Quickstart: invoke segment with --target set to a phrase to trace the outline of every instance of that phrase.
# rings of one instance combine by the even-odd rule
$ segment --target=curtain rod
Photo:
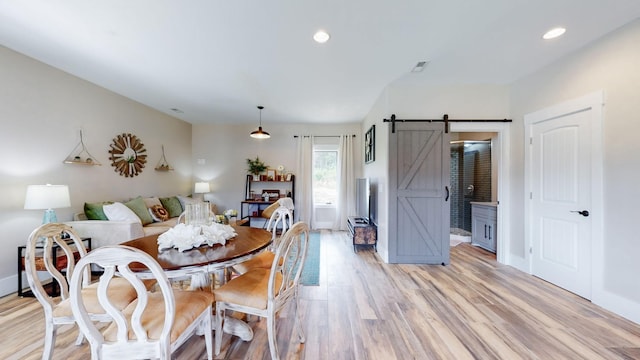
[[[341,135],[313,135],[315,137],[338,137]],[[294,135],[293,137],[295,138],[302,137],[310,137],[311,135]],[[356,137],[356,135],[354,134],[352,134],[352,137]]]
[[[383,122],[392,122],[392,133],[395,133],[395,123],[398,122],[445,122],[445,133],[449,133],[449,122],[512,122],[512,119],[449,119],[448,114],[444,114],[443,119],[396,119],[395,114],[391,114],[391,119],[383,119]]]

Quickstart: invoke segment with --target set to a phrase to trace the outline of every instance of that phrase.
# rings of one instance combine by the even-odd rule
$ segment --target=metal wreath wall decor
[[[136,176],[143,171],[141,170],[145,167],[147,154],[143,144],[135,135],[124,133],[114,138],[109,150],[111,163],[114,168],[114,171],[119,173],[121,176],[130,177]]]

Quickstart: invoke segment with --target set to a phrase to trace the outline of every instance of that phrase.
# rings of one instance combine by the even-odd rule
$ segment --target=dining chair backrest
[[[288,209],[284,207],[278,207],[272,214],[267,224],[266,229],[272,233],[271,237],[272,241],[267,251],[260,253],[248,260],[238,264],[235,264],[231,269],[237,273],[242,274],[253,268],[259,268],[270,269],[275,255],[274,254],[282,237],[277,234],[278,225],[282,230],[283,235],[288,229],[292,227],[292,216]]]
[[[70,282],[70,291],[71,309],[80,329],[91,345],[92,359],[119,359],[124,354],[132,358],[153,358],[170,359],[172,351],[189,338],[185,335],[193,334],[196,330],[204,332],[206,340],[207,350],[210,360],[212,351],[211,316],[213,296],[210,292],[200,291],[174,291],[166,275],[160,266],[151,256],[136,248],[118,245],[98,248],[79,260]],[[102,333],[88,315],[80,290],[85,274],[83,270],[89,268],[93,263],[105,269],[97,287],[97,298],[113,321]],[[124,309],[120,309],[112,303],[111,295],[107,291],[109,284],[116,276],[126,279],[136,291],[138,297]],[[131,263],[143,264],[156,281],[159,291],[148,293],[145,284],[130,268]],[[182,325],[174,327],[174,323]],[[194,322],[193,314],[197,315]]]
[[[85,256],[87,252],[82,240],[76,232],[68,225],[60,223],[48,223],[40,226],[31,233],[27,241],[24,260],[24,268],[31,291],[43,308],[44,314],[45,329],[42,359],[49,359],[53,358],[57,328],[62,325],[74,324],[74,319],[69,306],[69,291],[68,282],[75,267],[76,259]],[[58,292],[60,297],[50,295],[45,288],[44,281],[50,282],[46,285],[53,293]],[[92,314],[94,320],[100,321],[104,318],[103,314]],[[91,279],[87,276],[81,286],[88,287]],[[76,346],[81,344],[83,338],[80,334],[76,341]],[[39,276],[38,272],[47,272],[48,276]],[[89,268],[85,271],[89,275]]]
[[[69,298],[68,282],[75,267],[76,258],[85,256],[87,252],[82,240],[70,226],[62,223],[49,223],[44,224],[33,230],[28,239],[25,251],[25,272],[30,287],[34,295],[43,307],[46,317],[53,317],[53,312],[57,302],[47,292],[37,272],[46,271],[51,277],[51,283],[47,286],[51,287],[55,286],[59,289],[61,300]],[[88,276],[82,284],[87,287],[91,280]],[[85,272],[89,274],[90,268]]]
[[[272,232],[272,239],[276,240],[277,236],[276,232],[279,225],[283,235],[288,229],[292,227],[293,223],[293,217],[291,212],[287,207],[280,206],[274,210],[267,224],[266,230]],[[274,250],[276,245],[274,243]]]
[[[288,197],[283,197],[285,198],[281,198],[277,201],[280,206],[285,207],[291,211],[292,213],[294,210],[294,203],[292,198]]]
[[[76,272],[77,266],[76,261],[88,255],[81,239],[70,225],[58,223],[49,223],[39,227],[32,232],[27,242],[25,257],[25,270],[30,287],[34,295],[43,307],[45,319],[45,330],[43,354],[42,359],[52,359],[57,327],[76,323],[71,309],[69,286],[72,274]],[[112,320],[98,301],[97,296],[96,284],[91,284],[91,269],[87,267],[79,270],[83,275],[81,285],[81,293],[88,303],[89,315],[92,321],[103,322]],[[109,285],[109,292],[115,300],[116,306],[123,308],[136,298],[136,292],[129,284],[121,279],[115,279]],[[47,271],[52,279],[46,287],[59,289],[60,296],[51,296],[47,293],[43,281],[50,281],[45,277],[40,277],[38,272]],[[151,280],[145,280],[145,286],[149,289],[155,282]],[[83,338],[81,332],[76,341],[76,345],[81,345]]]
[[[297,296],[297,289],[306,258],[309,240],[309,228],[307,224],[303,222],[298,222],[282,235],[275,251],[275,257],[272,264],[268,286],[268,303],[274,302],[273,306],[277,309],[291,298]]]

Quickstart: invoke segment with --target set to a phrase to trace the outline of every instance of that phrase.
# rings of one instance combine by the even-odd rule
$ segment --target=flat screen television
[[[369,220],[371,215],[370,210],[370,199],[371,201],[370,183],[368,178],[356,178],[356,212],[355,216],[363,219],[367,224]]]
[[[373,180],[374,181],[370,181],[369,192],[370,192],[369,201],[369,221],[377,226],[378,221],[377,220],[377,206],[378,202],[377,198],[378,190],[378,186],[377,181]]]

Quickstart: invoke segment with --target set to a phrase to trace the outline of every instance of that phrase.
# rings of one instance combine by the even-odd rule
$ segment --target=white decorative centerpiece
[[[230,225],[213,223],[209,225],[202,225],[198,226],[190,224],[179,224],[159,236],[157,241],[160,252],[165,249],[175,248],[181,252],[195,248],[206,244],[210,246],[217,244],[225,245],[227,240],[238,235]]]

